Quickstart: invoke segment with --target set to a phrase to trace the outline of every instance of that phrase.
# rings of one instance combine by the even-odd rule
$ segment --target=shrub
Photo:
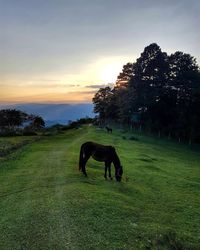
[[[131,140],[138,141],[139,139],[133,136],[132,136],[128,138],[130,139],[128,140]]]

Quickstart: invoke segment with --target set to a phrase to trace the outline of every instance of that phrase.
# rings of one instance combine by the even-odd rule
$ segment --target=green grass
[[[46,137],[41,140],[25,146],[7,157],[0,165],[0,249],[82,249],[200,249],[200,153],[192,151],[189,147],[158,139],[137,135],[138,141],[123,139],[119,131],[115,131],[112,135],[93,127],[84,127],[77,130],[70,130],[63,134],[50,137]],[[115,181],[105,180],[103,176],[104,170],[103,164],[90,159],[87,165],[88,179],[78,172],[78,161],[80,144],[88,140],[93,140],[100,143],[114,145],[119,155],[124,168],[124,175],[121,184]],[[124,138],[130,138],[132,134],[124,133]]]
[[[22,147],[23,146],[39,139],[41,137],[37,136],[12,136],[10,137],[0,137],[0,160],[2,160],[3,156],[5,156],[10,153],[17,149]]]

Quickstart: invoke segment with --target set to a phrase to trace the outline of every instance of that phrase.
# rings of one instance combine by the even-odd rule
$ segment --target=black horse
[[[96,161],[105,162],[105,173],[104,177],[107,178],[107,170],[108,168],[110,180],[111,178],[112,180],[111,173],[111,163],[113,163],[115,168],[115,177],[117,181],[121,181],[122,176],[123,172],[122,166],[121,166],[119,158],[116,152],[114,147],[110,146],[101,145],[94,142],[85,142],[81,147],[80,151],[79,166],[79,170],[82,171],[85,176],[87,176],[86,169],[85,167],[87,162],[91,155]]]
[[[112,133],[112,128],[110,128],[107,126],[105,127],[108,133],[110,133],[108,132]]]

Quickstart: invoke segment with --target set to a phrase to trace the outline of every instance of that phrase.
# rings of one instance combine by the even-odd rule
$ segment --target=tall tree
[[[190,138],[190,142],[194,136],[193,136],[196,130],[196,124],[198,119],[197,116],[197,111],[196,107],[198,107],[198,103],[195,97],[198,92],[199,86],[200,86],[198,66],[196,62],[196,59],[189,54],[186,54],[179,51],[169,56],[169,64],[170,66],[168,86],[169,88],[174,90],[177,94],[176,112],[177,114],[175,123],[180,125],[177,129],[178,136],[181,138]],[[195,110],[196,116],[194,113]]]
[[[94,112],[99,114],[100,119],[104,121],[108,116],[110,106],[111,102],[111,98],[113,94],[113,93],[110,87],[106,87],[104,88],[100,88],[95,95],[93,99],[94,107]]]
[[[123,66],[122,73],[121,71],[117,78],[116,85],[115,87],[118,88],[126,87],[128,86],[128,82],[129,82],[133,75],[133,63],[129,63],[131,62],[128,63]]]
[[[129,123],[132,119],[132,117],[138,114],[142,123],[147,127],[174,137],[186,140],[200,140],[200,82],[200,74],[198,66],[195,59],[190,55],[179,51],[169,56],[164,51],[163,53],[157,44],[153,43],[146,47],[135,63],[128,63],[123,67],[122,71],[119,75],[115,86],[113,90],[109,89],[100,89],[93,100],[95,105],[95,111],[98,112],[101,118],[109,118],[125,123]]]
[[[168,74],[169,67],[167,54],[161,51],[160,47],[154,43],[146,47],[145,48],[141,55],[136,61],[133,65],[133,76],[129,82],[128,88],[130,93],[132,93],[132,98],[129,99],[130,101],[129,105],[131,106],[131,112],[138,112],[142,113],[143,119],[149,120],[148,124],[153,122],[148,113],[151,106],[155,106],[161,97],[162,88],[166,85]]]
[[[133,66],[133,73],[135,80],[139,82],[137,83],[143,82],[147,83],[151,86],[157,86],[162,85],[166,81],[168,69],[168,58],[166,53],[161,51],[160,47],[155,43],[153,43],[146,47],[145,47],[144,51],[141,54],[140,58],[138,58],[136,62]]]

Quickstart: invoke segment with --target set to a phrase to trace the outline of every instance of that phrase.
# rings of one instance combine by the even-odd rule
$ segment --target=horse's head
[[[117,170],[115,175],[116,181],[120,182],[122,177],[123,171],[123,169],[121,165],[120,165],[118,169]]]

